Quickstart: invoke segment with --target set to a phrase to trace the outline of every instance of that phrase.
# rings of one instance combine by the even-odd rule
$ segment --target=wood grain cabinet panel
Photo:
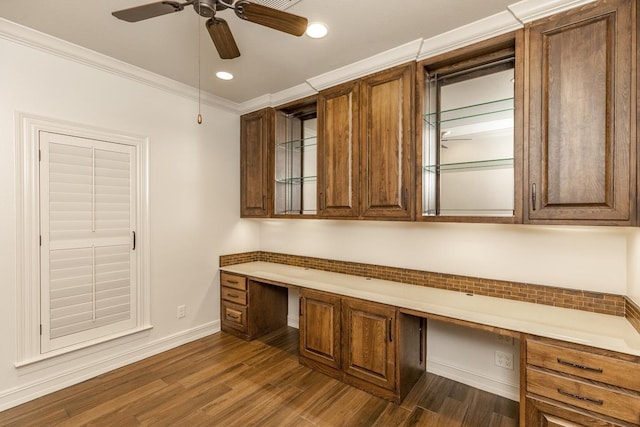
[[[413,166],[414,132],[415,62],[366,77],[361,81],[360,138],[361,163],[360,167],[361,179],[361,218],[411,219],[412,217],[414,175]]]
[[[230,333],[247,340],[250,340],[283,327],[287,325],[288,292],[286,288],[254,281],[238,275],[221,272],[221,327],[222,331]]]
[[[640,425],[640,402],[639,381],[640,357],[620,354],[578,345],[543,339],[527,338],[526,343],[526,368],[525,372],[526,384],[526,407],[523,407],[528,426],[554,426],[566,425],[587,426]]]
[[[274,139],[273,125],[274,121],[274,109],[268,108],[241,116],[241,145],[240,149],[241,153],[240,165],[241,169],[241,217],[268,217],[271,211],[270,207],[271,201],[271,166],[270,149]]]
[[[576,408],[568,407],[559,407],[549,402],[545,399],[534,399],[528,398],[526,401],[527,414],[526,412],[526,427],[591,427],[595,426],[602,427],[628,427],[629,425],[610,420],[603,419],[598,416]]]
[[[343,369],[346,375],[346,379],[352,378],[362,380],[386,389],[394,390],[396,386],[395,380],[396,354],[394,343],[396,312],[394,307],[358,300],[344,298],[343,303]]]
[[[595,381],[609,383],[621,387],[640,392],[640,364],[583,351],[530,340],[527,344],[527,363],[536,366],[584,378]]]
[[[318,368],[318,363],[331,369],[328,373],[326,369],[320,370],[333,376],[338,376],[342,365],[341,358],[341,300],[339,296],[320,292],[302,289],[300,296],[300,306],[299,329],[300,333],[299,348],[299,355],[303,363],[309,366]]]
[[[528,143],[529,165],[528,188],[528,221],[627,225],[635,222],[636,158],[635,124],[636,104],[636,79],[634,74],[636,55],[634,31],[636,31],[635,2],[630,0],[612,0],[598,2],[532,23],[527,27],[529,50],[529,124]]]
[[[359,169],[360,165],[359,150],[359,81],[354,81],[320,92],[317,103],[318,132],[318,197],[319,215],[323,217],[357,217],[359,213]]]

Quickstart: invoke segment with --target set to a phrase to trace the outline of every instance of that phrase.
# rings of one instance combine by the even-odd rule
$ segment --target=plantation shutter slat
[[[41,192],[43,240],[43,285],[42,318],[47,327],[42,340],[43,352],[69,345],[79,340],[91,339],[94,333],[108,333],[134,325],[134,311],[135,261],[131,248],[133,209],[133,184],[132,180],[133,150],[125,145],[55,134],[41,135],[42,162],[47,163],[41,166]]]

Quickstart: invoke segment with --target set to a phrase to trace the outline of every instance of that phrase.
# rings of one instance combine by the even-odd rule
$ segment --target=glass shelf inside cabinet
[[[479,160],[464,162],[457,162],[453,163],[425,165],[424,170],[428,172],[451,172],[468,170],[469,171],[477,171],[485,169],[494,169],[513,168],[514,158],[504,158],[500,159]]]
[[[314,182],[318,179],[317,178],[316,176],[302,176],[298,177],[292,177],[280,178],[276,179],[277,184],[278,183],[287,184],[300,184],[310,182]]]
[[[311,136],[311,137],[296,139],[294,140],[277,143],[277,147],[289,150],[302,150],[307,148],[317,146],[317,136]]]
[[[512,61],[505,61],[442,76],[427,74],[424,97],[424,111],[429,112],[423,115],[423,216],[486,217],[508,217],[514,215],[515,162],[514,139],[514,70]]]
[[[478,122],[493,122],[497,120],[504,121],[513,121],[514,99],[515,98],[511,97],[460,107],[425,114],[424,119],[428,125],[434,127],[438,124],[448,123],[448,126],[462,126],[466,124],[473,125],[476,132],[481,132],[490,129],[483,129],[478,127]]]
[[[317,121],[314,113],[305,108],[302,112],[282,112],[276,115],[275,171],[274,178],[275,183],[274,194],[274,214],[290,216],[313,215],[317,213],[317,136]]]

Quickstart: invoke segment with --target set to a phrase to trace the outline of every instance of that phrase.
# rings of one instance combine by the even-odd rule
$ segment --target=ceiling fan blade
[[[308,22],[306,18],[276,9],[250,2],[246,0],[241,0],[235,3],[235,9],[236,13],[240,18],[274,29],[297,36],[303,35],[306,30]]]
[[[112,15],[117,18],[129,22],[135,22],[183,10],[184,6],[178,2],[170,1],[162,1],[160,2],[152,3],[112,12]]]
[[[214,18],[207,19],[206,24],[207,29],[216,48],[219,54],[222,59],[232,59],[240,56],[240,53],[236,43],[228,25],[226,21],[220,18]]]

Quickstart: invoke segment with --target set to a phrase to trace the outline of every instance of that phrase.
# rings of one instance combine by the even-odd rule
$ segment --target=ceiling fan
[[[241,56],[234,38],[226,21],[216,16],[216,12],[226,9],[233,9],[239,18],[290,34],[297,36],[303,35],[307,27],[307,19],[290,13],[245,0],[230,0],[226,1],[218,0],[189,0],[183,3],[172,1],[161,1],[112,12],[113,17],[129,22],[136,22],[171,13],[182,11],[185,6],[193,6],[194,10],[201,16],[207,18],[206,27],[219,54],[222,59],[231,59]]]

